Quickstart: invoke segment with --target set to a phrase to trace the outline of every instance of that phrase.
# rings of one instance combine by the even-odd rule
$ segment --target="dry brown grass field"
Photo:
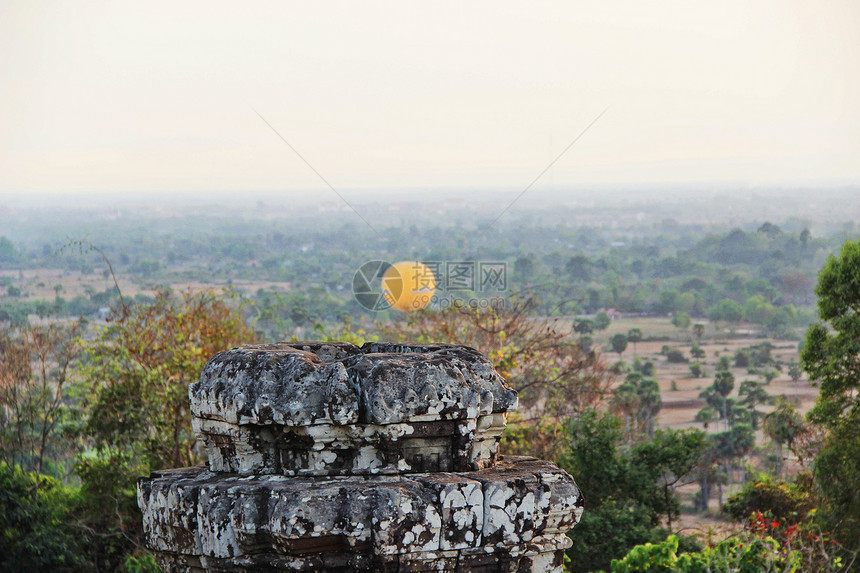
[[[732,332],[703,320],[693,320],[705,324],[705,333],[699,345],[705,352],[705,358],[698,361],[704,366],[706,374],[698,379],[691,375],[688,363],[670,363],[660,352],[664,345],[680,349],[689,360],[691,347],[696,340],[692,329],[680,330],[673,326],[670,318],[644,317],[640,318],[625,318],[614,321],[607,330],[597,334],[594,341],[606,348],[609,338],[616,333],[626,333],[632,328],[641,328],[645,339],[658,338],[659,340],[642,342],[629,345],[620,358],[630,364],[637,355],[642,360],[651,360],[657,369],[655,377],[660,385],[663,405],[657,421],[659,427],[679,429],[695,428],[704,429],[694,418],[704,402],[698,395],[712,383],[717,362],[721,356],[729,356],[732,360],[737,350],[768,341],[775,346],[771,355],[783,365],[782,371],[764,388],[774,398],[781,396],[794,403],[803,414],[812,407],[817,396],[817,391],[804,376],[795,385],[787,372],[787,364],[798,360],[798,342],[791,340],[774,340],[758,335],[750,325],[741,325]],[[707,514],[693,513],[692,499],[699,487],[696,483],[679,488],[684,512],[679,523],[686,533],[730,530],[739,527],[718,517],[719,502],[714,496]],[[767,446],[767,439],[760,430],[756,432],[756,442],[759,452],[746,460],[754,470],[763,470],[765,465],[763,455],[772,452]],[[747,368],[735,368],[733,359],[731,370],[735,378],[735,387],[731,396],[737,399],[740,382],[749,379],[765,382],[763,377],[748,373]],[[740,489],[740,473],[736,472],[734,485],[723,489],[723,498]],[[715,421],[704,431],[715,433],[725,430],[723,422]],[[606,358],[611,364],[619,359],[618,354],[606,350]],[[798,470],[796,462],[787,459],[787,472]],[[773,405],[764,405],[757,408],[766,413],[773,409]]]
[[[88,289],[94,292],[102,292],[114,286],[113,279],[102,271],[86,274],[76,271],[65,271],[61,269],[40,268],[36,269],[0,271],[0,277],[9,277],[15,279],[14,283],[23,293],[22,300],[52,299],[58,295],[68,299],[80,295],[87,296]],[[261,288],[274,291],[286,292],[290,290],[290,283],[241,279],[225,280],[211,282],[171,280],[169,285],[176,290],[197,292],[208,290],[223,290],[231,287],[250,294]],[[135,277],[117,275],[117,282],[124,296],[132,297],[137,294],[152,295],[159,282],[139,280]],[[62,287],[57,291],[56,286]]]

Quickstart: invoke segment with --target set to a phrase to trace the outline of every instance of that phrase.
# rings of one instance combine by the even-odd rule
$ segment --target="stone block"
[[[374,476],[321,477],[243,476],[208,471],[204,468],[156,472],[149,478],[139,480],[139,497],[148,544],[167,571],[185,571],[196,566],[208,571],[273,567],[277,570],[311,571],[328,561],[329,570],[382,571],[499,571],[510,565],[513,571],[540,571],[522,568],[524,563],[555,564],[569,543],[565,530],[575,524],[577,514],[573,511],[564,519],[554,518],[537,500],[549,500],[563,508],[582,507],[582,498],[572,479],[553,464],[525,457],[499,459],[497,467],[473,472]]]

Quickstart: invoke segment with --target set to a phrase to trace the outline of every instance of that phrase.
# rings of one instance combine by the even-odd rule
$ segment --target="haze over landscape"
[[[175,547],[157,542],[138,505],[138,478],[209,461],[201,440],[212,439],[223,456],[227,443],[194,432],[188,397],[210,356],[238,345],[309,340],[357,344],[439,342],[476,348],[519,395],[518,407],[495,415],[487,452],[540,457],[574,477],[587,502],[581,520],[571,532],[558,531],[554,571],[637,571],[635,562],[676,571],[724,570],[855,571],[860,559],[860,315],[860,3],[848,1],[674,2],[320,2],[85,2],[0,2],[0,570],[168,572]],[[158,535],[195,525],[168,503]],[[314,526],[306,539],[311,554],[326,553],[328,531]],[[262,533],[236,559],[271,559]],[[235,557],[222,538],[206,550]],[[297,559],[290,541],[277,550]]]
[[[606,112],[538,185],[722,183],[766,185],[856,184],[860,175],[860,8],[854,2],[639,2],[437,3],[419,8],[398,3],[252,3],[238,7],[226,2],[149,2],[144,4],[33,2],[0,5],[0,172],[0,193],[177,191],[326,190],[319,178],[256,116],[255,109],[339,191],[486,187],[521,190],[602,111]]]

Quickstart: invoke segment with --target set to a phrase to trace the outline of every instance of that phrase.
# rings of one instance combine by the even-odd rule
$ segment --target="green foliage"
[[[578,319],[574,321],[573,330],[578,333],[584,335],[592,333],[594,329],[594,322],[589,319]]]
[[[62,486],[52,478],[23,471],[20,467],[15,467],[0,461],[0,571],[84,571],[86,563],[83,557],[82,537],[73,524],[74,510],[77,500],[76,492]]]
[[[743,311],[744,319],[750,322],[764,326],[769,324],[776,314],[776,308],[761,295],[754,295],[747,299],[743,307]]]
[[[611,347],[614,352],[619,353],[619,358],[626,349],[628,344],[628,340],[626,335],[622,333],[617,333],[611,337],[610,342]]]
[[[771,397],[757,381],[751,380],[745,380],[741,383],[738,394],[742,397],[741,403],[751,410],[750,421],[754,429],[758,429],[759,420],[765,415],[755,409],[757,405],[772,403]]]
[[[717,393],[724,398],[730,394],[734,387],[734,376],[730,371],[722,370],[716,373],[713,385]]]
[[[152,555],[146,554],[142,554],[140,555],[129,555],[124,564],[124,568],[127,573],[161,573],[162,570]]]
[[[702,378],[705,374],[704,368],[702,366],[699,362],[694,362],[689,365],[690,372],[692,377],[697,378]]]
[[[113,570],[123,563],[126,554],[134,548],[135,544],[142,544],[142,516],[136,502],[136,478],[148,474],[149,468],[129,453],[101,447],[79,456],[74,470],[82,480],[81,489],[80,510],[89,530],[94,533],[88,543],[91,558],[101,570]]]
[[[793,483],[774,478],[766,474],[759,474],[745,485],[741,491],[731,496],[724,505],[723,510],[726,514],[736,521],[743,522],[756,512],[769,512],[777,522],[786,525],[792,525],[805,520],[816,507],[819,501],[811,490],[809,479],[800,479]]]
[[[685,363],[688,361],[686,357],[680,349],[674,348],[666,352],[666,358],[668,362],[673,363]]]
[[[577,477],[578,486],[586,493],[588,509],[571,535],[574,544],[569,553],[574,570],[588,571],[607,567],[612,558],[620,557],[635,544],[662,540],[668,533],[658,526],[665,520],[670,521],[678,516],[679,506],[674,490],[691,473],[706,445],[704,433],[696,431],[657,430],[653,439],[628,446],[623,446],[622,422],[614,416],[587,411],[567,423],[569,446],[559,463],[562,467]]]
[[[726,322],[735,324],[740,322],[743,318],[743,308],[736,302],[730,299],[724,299],[708,310],[708,319],[714,322]]]
[[[608,314],[604,311],[599,311],[595,316],[593,323],[596,330],[601,331],[607,329],[611,323],[611,320]]]
[[[820,453],[814,463],[816,478],[827,500],[827,508],[837,536],[849,547],[860,547],[860,241],[849,241],[844,244],[838,257],[830,256],[820,272],[817,288],[819,316],[823,322],[809,327],[801,354],[801,362],[809,377],[820,385],[819,397],[808,418],[827,429],[828,433]]]
[[[718,412],[722,413],[722,399],[713,386],[712,384],[700,392],[698,397],[706,402],[707,406]]]
[[[646,377],[653,377],[656,373],[656,366],[652,361],[648,360],[642,360],[638,355],[634,359],[632,367],[633,371],[641,374]]]
[[[755,436],[751,425],[740,423],[735,423],[729,430],[714,434],[708,436],[711,442],[711,448],[715,457],[720,460],[727,461],[747,455],[753,447],[755,443]]]
[[[639,506],[633,506],[611,499],[603,503],[599,510],[588,510],[583,513],[581,521],[570,535],[573,544],[567,553],[571,563],[570,571],[595,571],[608,568],[612,558],[622,556],[636,545],[648,542],[657,542],[665,538],[667,534],[666,530],[652,528],[646,509]]]
[[[766,369],[760,373],[765,380],[765,384],[769,384],[778,377],[779,373],[777,370],[771,369]]]
[[[588,257],[582,254],[577,254],[569,259],[565,266],[565,270],[572,280],[585,282],[591,279],[591,262]]]
[[[815,459],[814,468],[816,480],[825,495],[826,521],[836,537],[849,548],[857,549],[860,544],[860,483],[860,413],[855,409],[841,417],[840,423],[831,429],[819,454]]]
[[[87,429],[98,445],[136,453],[153,467],[178,467],[196,462],[193,447],[195,440],[191,432],[188,393],[188,385],[197,379],[206,361],[216,353],[242,343],[253,342],[253,336],[237,311],[224,300],[206,292],[177,294],[162,290],[151,304],[135,305],[106,328],[86,348],[86,363],[81,372],[92,389],[92,407]]]
[[[764,428],[765,434],[773,440],[780,444],[786,444],[791,446],[795,439],[805,431],[805,425],[802,417],[793,404],[787,402],[784,398],[780,397],[777,401],[776,407],[765,417],[764,424]]]
[[[671,323],[676,327],[680,329],[685,330],[689,327],[692,321],[689,314],[685,312],[677,312],[673,317]]]
[[[788,369],[788,373],[791,378],[795,383],[799,381],[803,374],[802,366],[797,362],[791,362]]]
[[[19,259],[19,253],[13,242],[5,236],[0,236],[0,265],[16,263]]]
[[[643,341],[643,333],[641,329],[637,328],[633,328],[628,331],[627,336],[627,340],[634,345],[634,355],[636,352],[636,343]]]
[[[716,547],[708,548],[698,552],[678,553],[678,539],[673,534],[660,544],[647,544],[635,547],[624,559],[612,561],[610,572],[616,573],[652,572],[703,573],[759,573],[765,571],[779,571],[790,573],[801,570],[801,552],[787,549],[770,536],[760,537],[750,536],[729,538],[719,543]]]
[[[335,326],[327,328],[323,323],[316,323],[314,326],[315,340],[322,341],[337,341],[348,342],[360,346],[366,342],[374,342],[378,340],[379,336],[369,334],[365,329],[361,328],[353,329],[352,320],[347,316]],[[294,336],[293,340],[297,340]]]
[[[659,515],[660,523],[665,516],[670,530],[672,521],[680,515],[680,503],[673,490],[686,479],[699,463],[708,445],[704,432],[693,430],[682,431],[669,429],[665,430],[656,430],[653,439],[634,445],[631,451],[632,470],[639,474],[645,484],[651,484],[649,495],[656,494],[654,499],[642,502],[651,507],[652,524],[656,526]]]
[[[634,437],[644,435],[653,436],[655,419],[662,406],[662,400],[659,385],[655,379],[643,377],[640,372],[633,372],[627,375],[625,382],[616,389],[609,406],[626,420],[626,436],[629,441],[633,441]]]

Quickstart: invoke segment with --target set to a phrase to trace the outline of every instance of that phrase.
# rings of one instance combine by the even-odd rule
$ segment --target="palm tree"
[[[728,417],[726,405],[726,400],[728,396],[734,388],[734,376],[730,371],[722,370],[716,373],[713,387],[722,399],[722,411],[723,417],[726,422],[726,426],[728,429]]]

